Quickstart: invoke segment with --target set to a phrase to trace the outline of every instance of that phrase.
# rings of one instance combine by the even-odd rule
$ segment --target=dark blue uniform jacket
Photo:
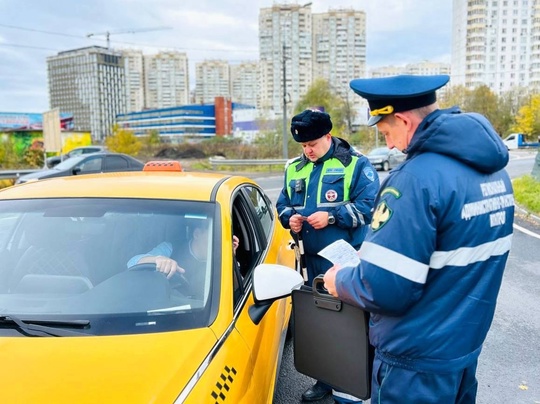
[[[336,284],[339,297],[371,311],[370,339],[380,359],[389,364],[419,371],[442,372],[465,368],[476,360],[493,318],[498,293],[511,244],[514,207],[512,184],[504,168],[509,160],[508,151],[488,121],[480,114],[464,113],[456,107],[447,110],[437,110],[426,117],[416,131],[407,152],[407,160],[393,171],[381,186],[371,226],[360,250],[361,262],[358,267],[343,269],[337,273]]]

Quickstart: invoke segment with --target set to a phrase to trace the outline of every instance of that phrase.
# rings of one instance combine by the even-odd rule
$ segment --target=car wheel
[[[383,162],[383,171],[388,171],[390,169],[389,164],[389,163],[390,162],[387,161]]]

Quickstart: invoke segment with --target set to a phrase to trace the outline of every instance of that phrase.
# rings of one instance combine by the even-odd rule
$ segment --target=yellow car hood
[[[0,337],[0,371],[1,403],[79,403],[172,403],[192,376],[217,340],[210,329],[198,329],[188,331],[138,335],[94,337]]]

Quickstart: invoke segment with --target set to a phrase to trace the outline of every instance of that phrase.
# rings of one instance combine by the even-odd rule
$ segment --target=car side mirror
[[[293,290],[300,288],[304,283],[303,277],[298,272],[291,268],[282,265],[274,264],[261,264],[254,269],[253,278],[253,295],[255,302],[248,310],[251,320],[256,324],[260,322],[274,301],[290,296]]]
[[[81,171],[82,171],[80,167],[74,167],[72,171],[73,175],[77,175],[81,173]]]

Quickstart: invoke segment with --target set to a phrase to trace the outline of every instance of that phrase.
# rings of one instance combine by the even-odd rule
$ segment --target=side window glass
[[[273,228],[273,218],[272,207],[262,193],[257,188],[251,187],[246,187],[246,191],[247,191],[250,199],[253,204],[256,214],[262,226],[265,235],[267,240],[269,239],[271,232]]]
[[[97,157],[85,161],[78,166],[80,169],[82,174],[83,173],[101,171],[102,165],[102,159],[98,157]]]
[[[107,156],[106,159],[106,167],[107,171],[110,171],[123,169],[128,168],[128,164],[127,160],[126,160],[120,156]]]

